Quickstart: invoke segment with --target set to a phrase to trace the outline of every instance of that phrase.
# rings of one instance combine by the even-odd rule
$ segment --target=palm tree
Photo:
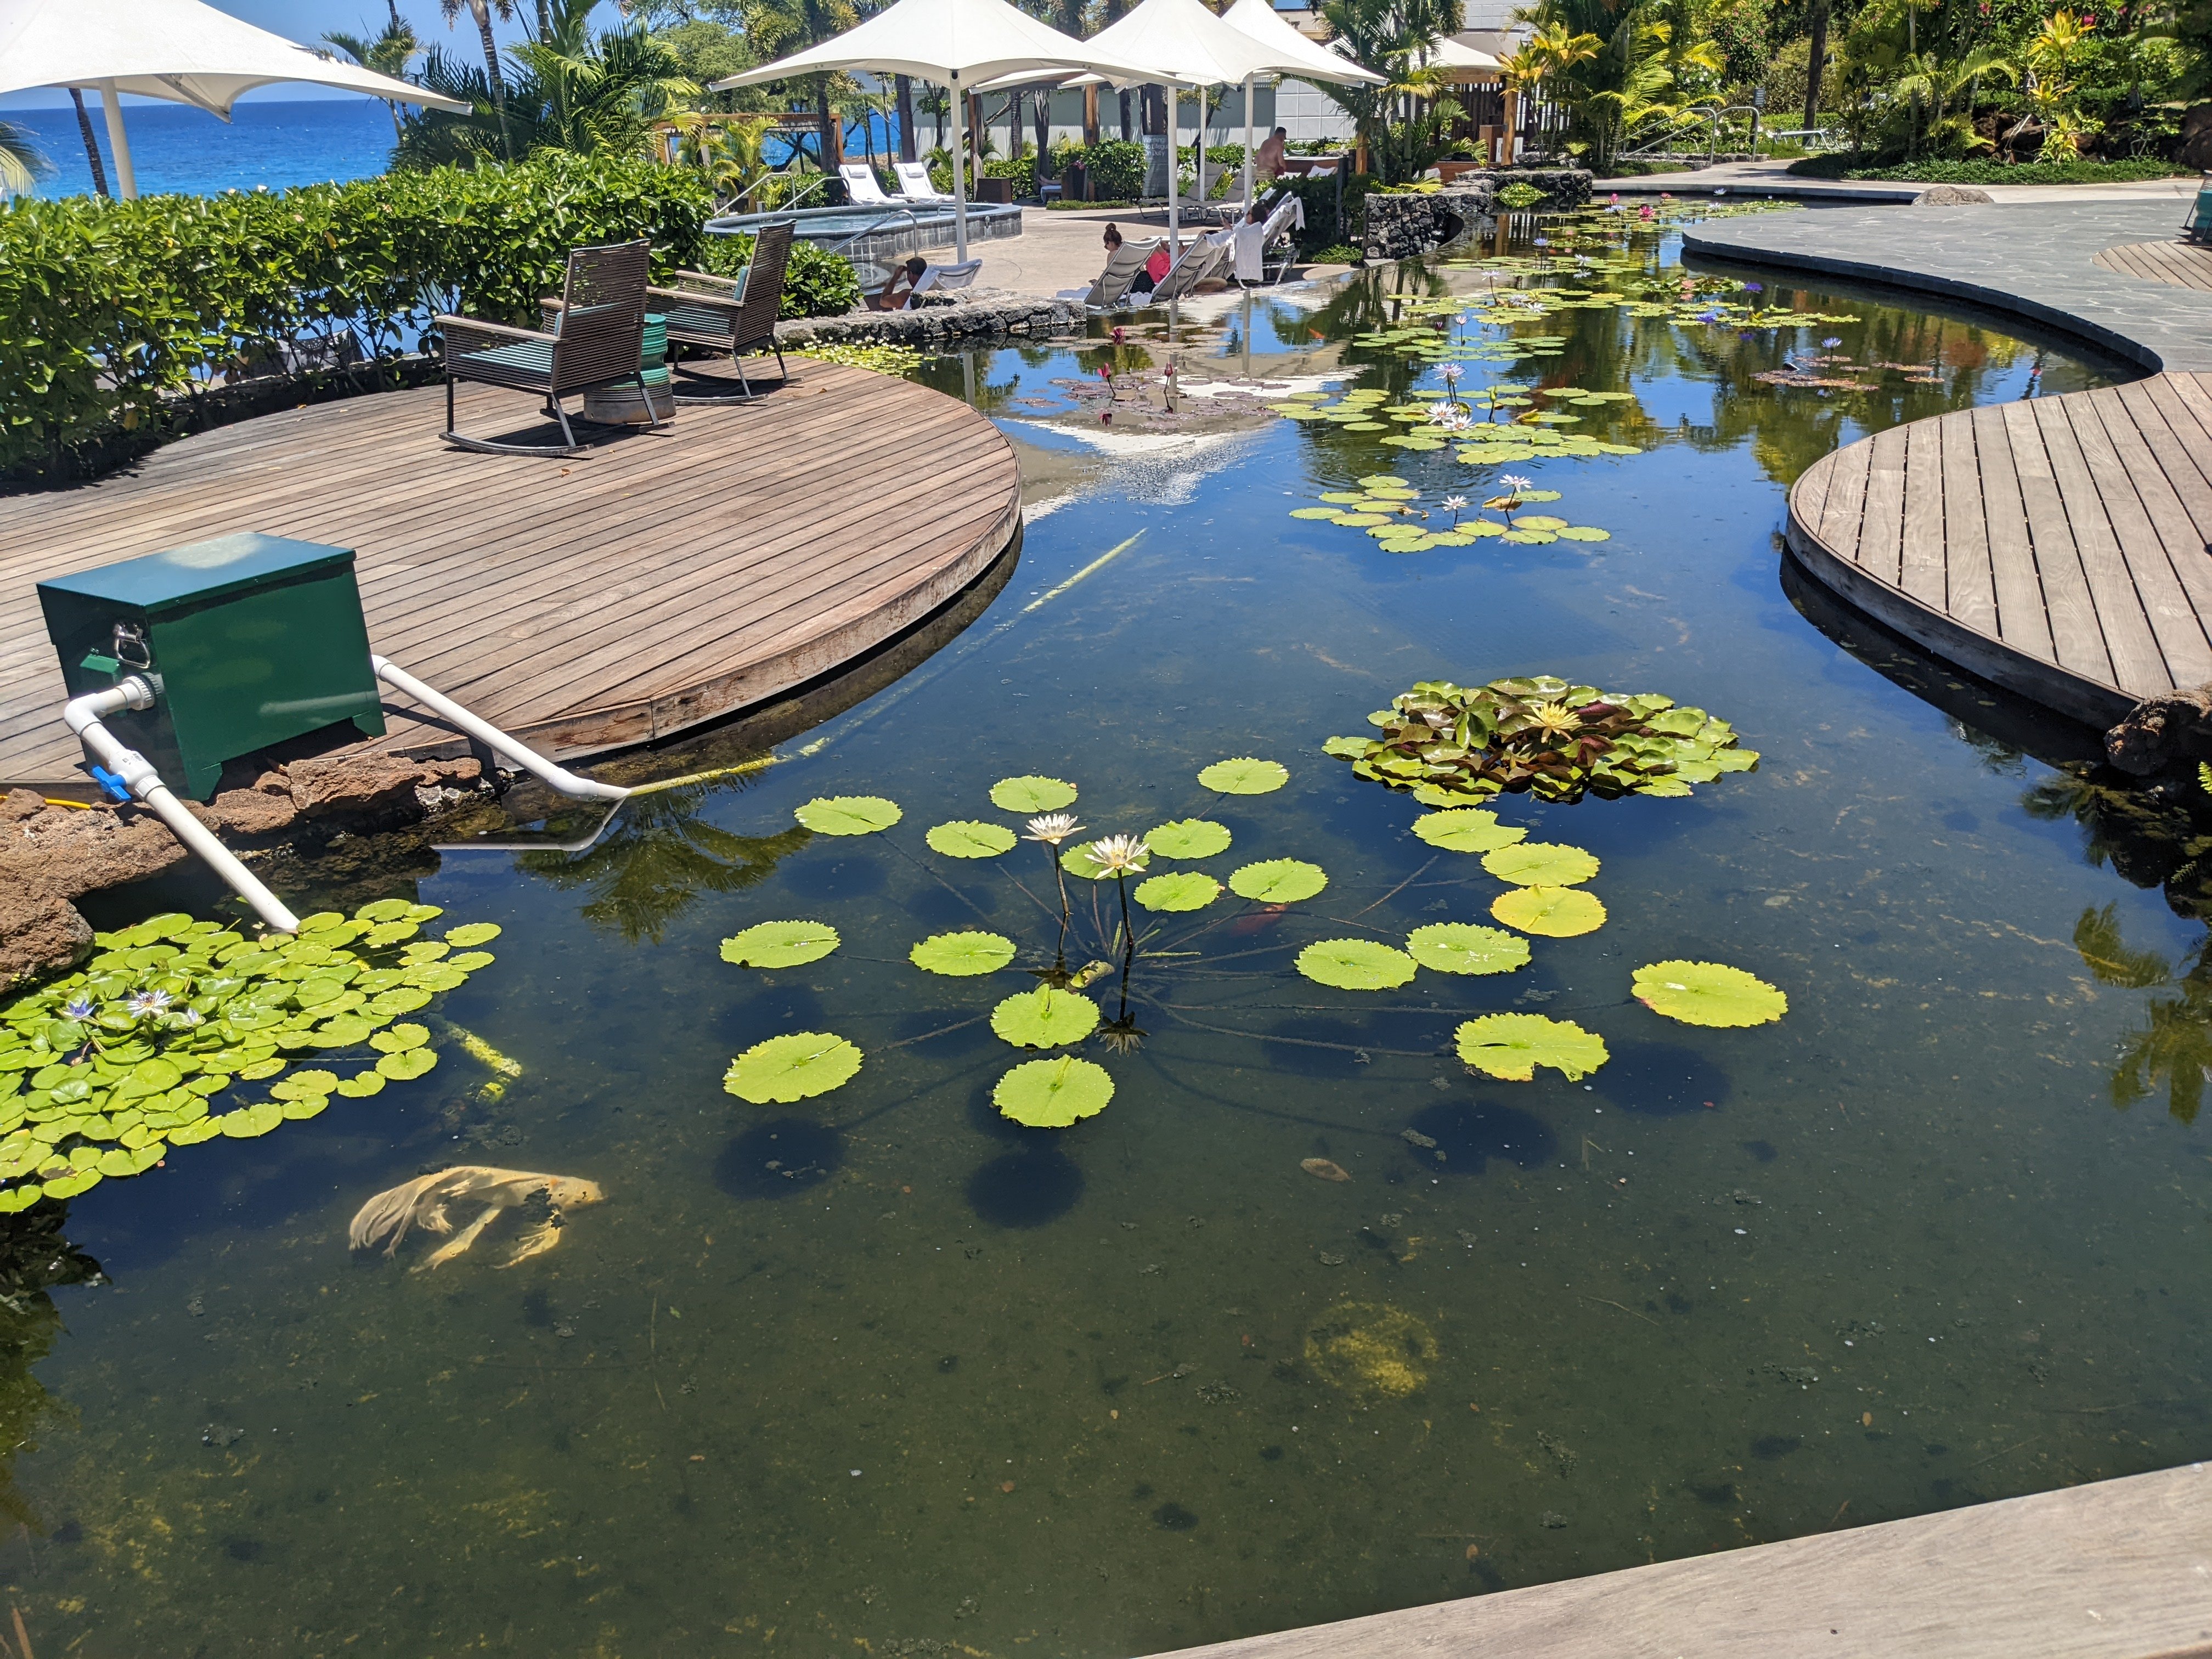
[[[86,148],[90,173],[95,193],[101,198],[107,198],[110,194],[105,167],[81,89],[74,87],[69,89],[82,141]]]
[[[514,0],[441,0],[441,11],[450,29],[455,24],[465,3],[477,26],[485,63],[485,81],[493,105],[500,118],[503,150],[510,160],[514,154],[512,141],[506,130],[506,90],[499,65],[499,53],[492,26],[494,9],[502,21],[514,16]]]
[[[326,33],[321,40],[363,67],[396,79],[404,79],[415,59],[421,55],[422,46],[410,26],[396,14],[374,40],[338,32]],[[402,133],[399,105],[386,100],[393,120],[396,140]]]
[[[1345,45],[1355,62],[1386,77],[1384,86],[1327,87],[1327,94],[1351,116],[1376,171],[1387,184],[1416,177],[1449,148],[1443,133],[1458,106],[1443,95],[1444,84],[1436,73],[1422,66],[1421,58],[1439,40],[1463,26],[1462,0],[1325,0],[1320,9],[1335,40]]]
[[[26,128],[0,119],[0,194],[24,194],[33,190],[37,179],[52,173],[52,167],[47,157],[40,150]]]
[[[1911,53],[1899,66],[1902,72],[1893,86],[1895,94],[1910,100],[1917,108],[1924,102],[1933,111],[1923,136],[1933,143],[1948,137],[1958,138],[1966,149],[1987,146],[1989,141],[1978,137],[1972,128],[1972,89],[1985,74],[2016,82],[2018,76],[2012,65],[1987,46],[1947,63],[1929,53]],[[1957,116],[1946,114],[1950,101],[1966,94],[1966,107]]]

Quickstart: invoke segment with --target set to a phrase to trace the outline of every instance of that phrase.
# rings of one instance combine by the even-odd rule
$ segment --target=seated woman
[[[1128,288],[1132,293],[1149,294],[1171,266],[1171,261],[1164,246],[1154,252],[1145,266],[1131,281]],[[1123,245],[1123,239],[1116,226],[1110,222],[1104,228],[1103,242],[1109,263]]]
[[[891,276],[876,298],[876,308],[885,312],[906,308],[916,285],[927,270],[927,262],[918,256],[912,256],[894,270]]]

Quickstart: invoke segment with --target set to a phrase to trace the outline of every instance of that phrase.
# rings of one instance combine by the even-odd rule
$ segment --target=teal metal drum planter
[[[110,716],[118,735],[149,758],[163,780],[180,793],[205,801],[212,797],[226,761],[345,720],[366,737],[386,732],[350,550],[246,532],[46,580],[37,586],[42,611],[71,699],[108,690],[133,674],[143,678],[156,693],[152,706]]]
[[[583,411],[586,418],[600,423],[650,425],[672,419],[677,405],[666,360],[668,319],[666,313],[647,313],[641,338],[640,377],[644,389],[623,382],[596,388],[586,393]]]

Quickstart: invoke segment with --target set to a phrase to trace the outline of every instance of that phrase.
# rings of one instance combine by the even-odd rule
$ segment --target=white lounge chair
[[[905,308],[913,308],[921,295],[930,292],[946,292],[969,288],[981,270],[982,262],[979,258],[943,265],[928,264],[908,295]]]
[[[920,161],[908,162],[895,163],[894,171],[899,181],[899,200],[910,204],[924,203],[935,204],[950,202],[954,199],[950,194],[938,191],[931,180],[927,165]]]
[[[1142,244],[1126,242],[1109,258],[1104,270],[1088,289],[1079,288],[1060,291],[1056,297],[1064,300],[1081,300],[1090,309],[1108,309],[1121,304],[1129,298],[1130,285],[1164,243],[1158,240]]]
[[[1285,192],[1256,224],[1248,221],[1232,228],[1234,275],[1240,283],[1279,282],[1291,263],[1295,248],[1291,232],[1304,226],[1302,200],[1296,195]],[[1266,273],[1271,248],[1279,254],[1273,279]]]
[[[846,187],[850,203],[856,206],[894,206],[899,204],[883,191],[872,167],[864,162],[848,162],[841,164],[839,171]]]
[[[1186,248],[1166,275],[1157,283],[1147,303],[1156,303],[1182,297],[1204,281],[1218,278],[1230,262],[1231,231],[1197,236]]]

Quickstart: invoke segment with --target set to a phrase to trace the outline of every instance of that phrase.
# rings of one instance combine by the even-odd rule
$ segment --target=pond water
[[[1384,550],[1360,527],[1288,515],[1376,475],[1481,501],[1500,472],[1333,422],[1272,416],[1207,385],[1243,373],[1433,397],[1435,369],[1382,343],[1411,298],[1489,290],[1474,256],[1175,319],[1184,416],[1161,410],[1165,319],[1125,323],[1120,420],[1098,421],[1098,340],[938,362],[924,378],[978,400],[1021,442],[1038,505],[1015,569],[887,664],[735,730],[609,769],[621,777],[777,752],[767,769],[638,800],[586,852],[348,848],[279,875],[301,908],[395,897],[503,928],[489,965],[426,1012],[446,1059],[430,1075],[12,1218],[6,1590],[42,1653],[1133,1654],[1597,1571],[2150,1469],[2203,1454],[2212,1170],[2189,1115],[2207,1043],[2186,812],[2087,778],[2078,737],[1924,663],[1786,579],[1776,538],[1788,480],[1838,441],[1939,410],[2105,383],[2114,371],[1982,319],[1776,277],[1748,300],[1855,319],[1778,330],[1570,308],[1512,325],[1559,355],[1469,367],[1462,394],[1498,381],[1634,392],[1559,425],[1642,452],[1506,464],[1609,538]],[[1676,798],[1499,802],[1504,822],[1596,854],[1606,926],[1534,945],[1518,972],[1339,991],[1291,969],[1306,944],[1488,918],[1502,882],[1408,833],[1422,807],[1321,751],[1418,680],[1514,674],[1664,694],[1731,721],[1761,762]],[[1038,844],[984,860],[939,856],[923,832],[949,819],[1020,823],[987,792],[1029,773],[1069,780],[1091,834],[1213,819],[1232,848],[1153,872],[1297,858],[1328,873],[1316,898],[1154,917],[1128,984],[1136,1040],[1080,1045],[1115,1084],[1107,1109],[1066,1131],[1018,1129],[990,1098],[1018,1054],[984,1018],[1051,957],[1059,901]],[[567,1212],[555,1248],[505,1270],[515,1221],[437,1271],[347,1250],[347,1223],[370,1194],[455,1161],[589,1179],[606,1201]],[[1632,970],[1669,957],[1734,963],[1787,993],[1778,1024],[1714,1030],[1667,1020],[1630,998]],[[1540,1012],[1601,1035],[1611,1058],[1581,1080],[1475,1076],[1451,1052],[1462,1019]],[[789,1031],[839,1033],[866,1055],[843,1087],[790,1105],[750,1106],[720,1087],[732,1055]],[[719,940],[777,918],[830,923],[842,946],[806,966],[763,972],[721,961]],[[1012,937],[1023,955],[991,977],[936,977],[905,960],[916,939],[969,927]],[[878,835],[811,835],[793,811],[840,794],[888,797],[904,818]],[[1069,965],[1110,955],[1115,894],[1076,879]],[[1289,769],[1273,793],[1218,795],[1196,773],[1245,755]],[[179,903],[224,915],[204,888],[116,897],[106,927]],[[1823,352],[1838,388],[1757,380]]]

